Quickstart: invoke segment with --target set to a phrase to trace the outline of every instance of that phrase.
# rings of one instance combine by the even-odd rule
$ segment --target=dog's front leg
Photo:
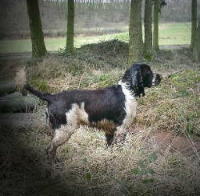
[[[114,137],[114,133],[105,133],[106,141],[107,143],[106,144],[108,148],[113,142]]]
[[[117,130],[116,130],[112,144],[123,143],[125,140],[127,132],[125,128],[123,127],[117,127]]]

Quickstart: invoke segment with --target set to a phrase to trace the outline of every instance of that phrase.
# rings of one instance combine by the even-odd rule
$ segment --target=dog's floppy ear
[[[131,71],[132,85],[133,91],[134,89],[135,96],[139,96],[140,97],[141,93],[143,97],[145,95],[144,88],[143,80],[143,76],[141,72],[141,71],[140,67],[139,69],[134,69],[134,66],[133,66],[130,71]]]

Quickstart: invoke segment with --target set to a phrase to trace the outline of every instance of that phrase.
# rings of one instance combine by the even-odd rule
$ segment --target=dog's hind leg
[[[69,140],[69,139],[74,132],[75,134],[76,129],[71,127],[72,126],[64,126],[59,129],[55,130],[54,136],[50,144],[47,148],[47,150],[48,158],[53,161],[55,160],[56,155],[56,151],[58,147],[62,145]]]
[[[48,156],[53,160],[55,160],[56,155],[56,151],[58,147],[62,145],[67,141],[68,141],[71,136],[79,127],[78,123],[77,112],[79,107],[78,106],[74,104],[73,106],[72,104],[72,109],[67,112],[66,114],[67,124],[65,125],[61,125],[61,127],[60,128],[55,130],[55,133],[51,143],[47,149]]]

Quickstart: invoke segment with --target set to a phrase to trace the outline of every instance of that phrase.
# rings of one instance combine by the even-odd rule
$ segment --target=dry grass
[[[171,142],[162,150],[151,135],[161,131],[168,131],[177,134],[199,134],[200,126],[200,110],[199,89],[200,77],[199,64],[194,64],[188,57],[188,49],[173,51],[163,51],[151,62],[152,68],[165,76],[160,86],[156,88],[148,89],[145,97],[138,100],[139,105],[137,116],[129,133],[124,145],[117,145],[112,148],[106,148],[104,134],[98,130],[86,127],[82,127],[70,138],[69,142],[62,146],[58,152],[58,161],[52,169],[46,158],[45,149],[50,140],[43,130],[31,130],[22,132],[4,131],[1,138],[0,147],[2,158],[0,179],[4,179],[0,186],[4,195],[102,195],[188,195],[200,195],[199,185],[200,181],[199,160],[198,152],[192,158],[177,151],[171,153]],[[41,89],[54,92],[66,89],[81,88],[95,88],[108,86],[116,83],[122,75],[126,66],[126,57],[124,51],[126,46],[115,41],[108,44],[85,46],[74,56],[60,56],[48,57],[34,64],[30,63],[28,67],[29,79],[33,84]],[[113,66],[118,61],[119,67]],[[40,114],[43,108],[36,112]]]
[[[28,132],[14,133],[9,134],[5,132],[1,138],[1,147],[3,158],[1,165],[2,170],[1,174],[1,178],[5,179],[1,185],[1,189],[5,195],[26,195],[122,195],[190,195],[199,193],[199,160],[191,160],[179,153],[172,153],[167,149],[162,152],[158,151],[158,147],[150,137],[149,138],[151,129],[141,130],[134,134],[129,133],[126,141],[124,145],[115,146],[111,149],[105,148],[105,141],[103,133],[93,129],[82,127],[71,137],[68,143],[58,150],[58,161],[52,169],[50,167],[46,158],[45,150],[46,146],[50,140],[42,130],[33,130]]]

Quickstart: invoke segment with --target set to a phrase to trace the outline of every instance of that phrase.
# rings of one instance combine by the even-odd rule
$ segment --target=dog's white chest
[[[123,122],[123,126],[126,127],[130,126],[130,124],[131,124],[133,120],[136,115],[137,103],[135,98],[131,93],[124,82],[123,84],[120,80],[119,84],[121,85],[123,93],[124,93],[125,97],[125,106],[126,116]]]

